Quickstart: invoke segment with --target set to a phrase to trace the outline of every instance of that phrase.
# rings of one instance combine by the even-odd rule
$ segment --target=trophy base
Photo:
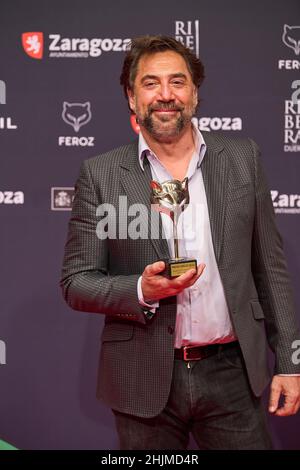
[[[186,258],[182,257],[184,258],[175,258],[171,259],[163,260],[165,263],[165,269],[161,274],[166,277],[171,278],[177,277],[183,274],[189,270],[192,269],[196,269],[197,271],[197,260],[193,259]]]

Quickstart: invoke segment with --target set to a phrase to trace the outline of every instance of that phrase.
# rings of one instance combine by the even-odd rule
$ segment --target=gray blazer
[[[176,315],[176,296],[161,300],[159,309],[151,320],[146,317],[137,299],[137,281],[147,264],[169,256],[167,242],[164,238],[148,239],[112,238],[100,241],[96,234],[96,226],[100,219],[96,215],[96,208],[102,203],[111,203],[118,209],[120,195],[127,196],[128,204],[143,203],[150,209],[149,187],[151,172],[148,164],[142,172],[138,160],[138,148],[136,142],[83,162],[77,183],[65,252],[61,284],[65,301],[75,310],[105,314],[97,393],[112,409],[142,417],[156,416],[164,407],[168,398],[172,375],[174,351],[174,331]],[[270,379],[267,361],[267,343],[275,354],[275,373],[300,373],[300,366],[292,363],[292,342],[299,338],[292,300],[291,288],[280,237],[276,228],[271,197],[260,164],[258,147],[252,140],[232,138],[217,133],[203,132],[208,149],[202,163],[202,170],[208,204],[214,249],[233,325],[241,346],[252,390],[256,396],[260,395]]]

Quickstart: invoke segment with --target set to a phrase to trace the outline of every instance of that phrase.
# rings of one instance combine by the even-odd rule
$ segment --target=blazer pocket
[[[253,187],[251,183],[248,183],[243,185],[235,187],[234,189],[228,191],[228,200],[231,201],[245,197],[251,195],[252,192],[253,194]]]
[[[117,341],[124,341],[129,340],[132,338],[134,329],[134,325],[132,324],[133,325],[126,323],[112,322],[104,325],[104,326],[101,338],[102,342]]]
[[[250,301],[251,306],[253,315],[256,320],[266,319],[265,318],[265,317],[261,306],[258,300],[257,301],[251,300],[253,301]]]

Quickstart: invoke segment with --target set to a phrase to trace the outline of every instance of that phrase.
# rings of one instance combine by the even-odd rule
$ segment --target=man
[[[276,229],[271,199],[260,165],[258,148],[251,139],[234,139],[219,134],[199,132],[191,122],[198,102],[197,91],[204,77],[203,65],[191,52],[172,38],[159,36],[137,38],[125,58],[121,79],[132,112],[136,115],[141,131],[138,141],[84,162],[77,184],[65,255],[62,282],[64,296],[69,305],[76,310],[105,314],[99,374],[98,393],[113,410],[122,449],[185,449],[191,432],[201,449],[270,449],[271,445],[260,397],[270,378],[267,363],[266,342],[275,353],[275,373],[272,381],[269,411],[280,416],[296,413],[300,403],[299,367],[292,362],[292,343],[299,338],[291,299],[290,286],[280,238]],[[132,237],[126,223],[127,209],[137,203],[150,209],[150,181],[183,180],[187,176],[189,183],[190,202],[181,221],[180,253],[197,259],[199,267],[171,280],[161,274],[166,265],[162,260],[174,255],[172,239],[152,237],[148,226],[147,237]],[[105,231],[99,221],[109,207],[117,209],[117,228]],[[161,226],[165,235],[170,232],[170,219],[162,213]],[[141,210],[140,221],[144,227],[148,219]],[[284,406],[278,407],[280,394],[285,396]],[[113,220],[106,218],[107,226]]]

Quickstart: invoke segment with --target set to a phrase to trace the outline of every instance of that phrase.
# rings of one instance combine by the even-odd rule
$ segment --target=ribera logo
[[[95,58],[100,57],[103,52],[122,52],[128,50],[131,39],[129,38],[124,39],[118,38],[81,38],[77,37],[73,38],[68,37],[64,37],[60,34],[54,33],[48,34],[48,42],[47,46],[48,50],[48,56],[51,58]],[[44,34],[41,32],[27,32],[22,34],[22,44],[25,52],[31,57],[37,59],[42,59],[44,48]]]
[[[300,194],[287,194],[281,193],[277,190],[271,190],[271,195],[274,209],[275,213],[282,214],[300,214]]]
[[[177,20],[175,23],[175,39],[180,42],[187,47],[194,51],[195,55],[199,58],[199,20],[191,20],[187,21]]]
[[[29,57],[36,59],[42,59],[43,55],[43,48],[44,42],[43,33],[41,32],[26,32],[22,34],[22,43],[24,51],[26,52]]]
[[[2,80],[0,80],[0,104],[6,104],[6,85],[4,81]]]
[[[89,123],[92,117],[91,108],[91,103],[89,102],[80,103],[76,102],[72,103],[64,101],[63,103],[62,118],[66,124],[70,125],[74,130],[77,134],[80,131],[81,127]],[[94,142],[95,140],[94,136],[59,136],[58,141],[58,146],[78,146],[82,147],[89,146],[89,147],[94,146]]]
[[[0,189],[0,204],[11,204],[20,205],[24,204],[24,192],[20,191],[13,191],[9,190],[1,191]]]
[[[296,56],[300,56],[300,26],[292,26],[285,24],[283,27],[282,41],[287,47],[293,50]],[[287,60],[283,59],[279,59],[278,63],[278,67],[281,71],[282,69],[289,70],[300,70],[300,61],[296,59],[291,59]]]
[[[292,82],[291,87],[292,88],[291,99],[285,100],[284,121],[284,152],[300,152],[300,80],[296,80]]]
[[[52,187],[51,190],[51,210],[56,211],[62,211],[71,210],[72,208],[72,204],[74,197],[74,192],[75,192],[74,188],[70,187]]]

